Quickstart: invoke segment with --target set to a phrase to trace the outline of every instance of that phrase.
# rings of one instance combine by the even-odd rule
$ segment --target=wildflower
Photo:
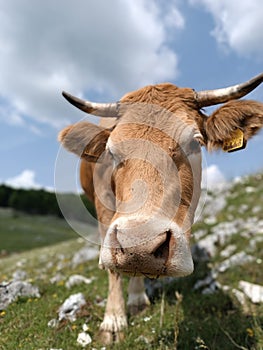
[[[74,323],[71,327],[71,328],[74,332],[75,329],[77,329],[77,325],[75,324]]]
[[[246,329],[247,334],[249,337],[253,337],[254,336],[254,332],[253,329],[249,328]]]
[[[198,336],[196,339],[197,346],[196,344],[195,349],[199,349],[197,350],[201,349],[205,350],[206,349],[208,350],[208,348],[203,340],[203,339]]]
[[[144,317],[144,322],[147,322],[151,320],[152,316],[148,316]]]
[[[5,312],[4,310],[0,312],[0,317],[4,317],[6,314],[6,310]]]

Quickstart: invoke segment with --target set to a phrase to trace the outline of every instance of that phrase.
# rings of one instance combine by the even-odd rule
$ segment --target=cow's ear
[[[110,130],[101,127],[88,122],[81,122],[74,125],[71,125],[65,128],[59,133],[58,138],[59,142],[69,151],[76,154],[80,157],[92,162],[97,162],[103,153],[105,149],[107,141],[110,135]]]
[[[207,120],[206,125],[207,147],[209,150],[220,149],[230,152],[245,148],[247,141],[257,133],[263,126],[263,103],[255,101],[241,100],[235,100],[228,102],[214,112]]]

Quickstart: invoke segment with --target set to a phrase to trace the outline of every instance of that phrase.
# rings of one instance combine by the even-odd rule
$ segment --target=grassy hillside
[[[68,225],[64,220],[52,216],[28,215],[20,213],[8,208],[0,208],[0,256],[7,253],[16,252],[20,252],[34,248],[50,245],[70,239],[76,238],[76,234]]]
[[[230,187],[208,195],[206,207],[199,222],[194,225],[193,246],[196,242],[205,243],[210,251],[210,257],[200,254],[200,259],[195,264],[195,272],[187,278],[160,280],[157,285],[147,280],[147,289],[153,303],[143,314],[129,319],[129,325],[124,342],[106,349],[175,349],[190,350],[194,349],[227,350],[242,349],[263,350],[263,304],[255,304],[246,298],[241,301],[237,298],[240,280],[259,284],[263,284],[263,175],[258,175],[243,179]],[[81,348],[77,343],[77,338],[85,322],[92,340],[86,349],[102,349],[96,336],[99,325],[103,318],[105,299],[107,295],[107,282],[106,273],[97,269],[97,258],[86,263],[72,264],[74,254],[85,244],[81,238],[75,238],[65,242],[13,255],[0,259],[0,282],[12,280],[14,272],[21,270],[25,272],[29,281],[40,288],[40,298],[20,298],[0,313],[0,350],[21,349],[25,350],[52,349],[72,350]],[[82,309],[75,322],[63,321],[52,327],[47,326],[49,321],[58,317],[57,311],[67,297],[78,292],[83,292],[87,303]],[[89,285],[81,284],[68,289],[66,283],[72,274],[79,274],[92,279]],[[224,270],[227,265],[226,261],[233,256],[241,256],[245,259],[236,264],[234,258],[228,268]],[[24,232],[31,231],[30,221],[24,222]],[[12,232],[17,232],[21,229],[17,225]],[[59,224],[56,233],[64,230]],[[10,250],[12,250],[12,238],[10,238]],[[126,277],[123,284],[127,287]],[[41,225],[47,227],[47,221]],[[72,233],[68,232],[68,239]]]

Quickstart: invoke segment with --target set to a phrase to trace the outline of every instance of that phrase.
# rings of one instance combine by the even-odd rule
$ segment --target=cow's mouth
[[[148,272],[138,271],[136,272],[121,270],[121,274],[122,274],[129,277],[145,277],[152,280],[155,280],[161,277],[165,277],[165,275],[163,274],[152,274]]]

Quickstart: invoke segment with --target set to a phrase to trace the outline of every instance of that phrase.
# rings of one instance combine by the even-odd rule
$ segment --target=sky
[[[89,100],[105,102],[118,100],[126,93],[146,85],[168,81],[176,85],[202,90],[218,88],[243,82],[263,71],[263,0],[81,0],[75,1],[55,0],[0,0],[0,151],[1,163],[0,182],[16,187],[53,189],[55,185],[60,191],[70,191],[76,188],[78,160],[60,149],[56,135],[64,126],[78,121],[85,117],[84,113],[74,108],[65,101],[61,95],[62,89]],[[263,170],[263,132],[250,141],[245,150],[229,154],[221,152],[210,154],[203,152],[207,181],[211,186],[215,183]],[[263,101],[263,84],[246,98]],[[205,113],[210,113],[214,108],[208,108]],[[96,117],[90,117],[92,121],[96,122]]]

